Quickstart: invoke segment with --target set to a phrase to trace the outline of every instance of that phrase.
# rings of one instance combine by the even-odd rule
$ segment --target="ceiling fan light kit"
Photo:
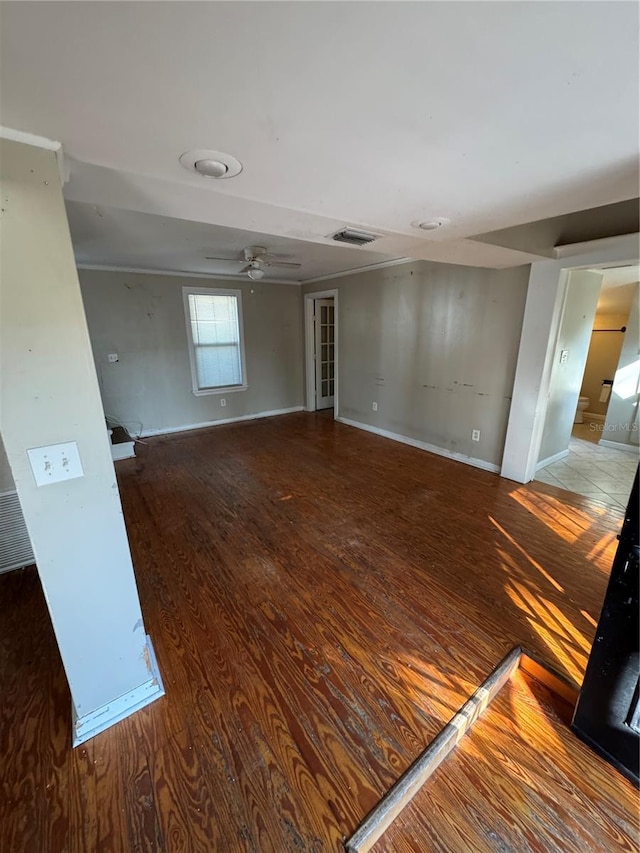
[[[247,274],[249,278],[253,281],[257,281],[262,279],[265,275],[264,271],[261,267],[257,266],[252,266],[247,270]]]

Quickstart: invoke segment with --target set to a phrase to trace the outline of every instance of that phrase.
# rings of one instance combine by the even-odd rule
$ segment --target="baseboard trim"
[[[637,455],[640,453],[640,449],[639,445],[625,444],[601,438],[598,442],[599,446],[603,446],[615,449],[633,453]]]
[[[599,414],[585,411],[583,414],[583,419],[599,422],[604,422],[606,419],[606,415]]]
[[[339,416],[335,419],[343,424],[357,428],[428,452],[473,466],[492,473],[500,473],[500,466],[480,459],[451,451],[429,443],[385,430],[380,428]]]
[[[300,412],[304,410],[304,406],[298,406],[282,409],[266,411],[235,417],[184,425],[176,427],[143,430],[140,434],[140,437],[150,437],[177,433],[228,424]]]
[[[541,461],[536,464],[536,472],[544,468],[553,463],[561,460],[569,456],[569,450],[565,449]]]
[[[150,679],[132,691],[82,717],[78,717],[75,708],[72,706],[73,728],[73,748],[78,746],[149,704],[164,695],[165,691],[152,644],[151,638],[147,634],[146,641],[146,647],[151,675]]]

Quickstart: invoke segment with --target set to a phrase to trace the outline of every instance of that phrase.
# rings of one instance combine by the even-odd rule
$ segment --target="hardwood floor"
[[[519,642],[578,685],[581,680],[613,557],[621,515],[540,482],[526,486],[332,422],[329,418],[304,413],[153,439],[138,448],[138,458],[118,463],[118,475],[146,625],[153,640],[168,695],[76,750],[71,750],[69,697],[36,572],[32,569],[0,576],[0,725],[0,850],[51,853],[68,851],[205,851],[272,853],[339,851],[345,838],[506,652]],[[636,849],[637,812],[634,788],[562,728],[540,726],[507,698],[463,751],[487,760],[462,764],[455,755],[440,769],[437,793],[425,793],[415,842],[399,831],[379,842],[379,850],[569,850],[556,822],[569,813],[595,850]],[[450,832],[463,813],[466,832],[443,847],[434,831]],[[559,738],[565,746],[560,756],[578,755],[579,764],[557,759]],[[470,800],[465,800],[466,773],[475,773]]]
[[[592,752],[569,730],[572,709],[541,685],[519,671],[463,740],[376,845],[373,853],[422,853],[426,850],[447,853],[452,850],[495,851],[619,851],[632,853],[638,849],[637,822],[633,793],[629,799],[620,796],[618,775],[600,762],[594,764]]]

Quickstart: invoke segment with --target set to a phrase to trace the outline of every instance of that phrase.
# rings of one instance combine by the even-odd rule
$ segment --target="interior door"
[[[335,378],[335,327],[334,304],[333,298],[327,299],[315,299],[315,306],[314,324],[315,332],[315,364],[316,410],[331,408],[334,406]]]

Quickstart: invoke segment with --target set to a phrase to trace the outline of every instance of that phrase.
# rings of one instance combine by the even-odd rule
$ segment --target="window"
[[[192,377],[193,394],[201,395],[247,388],[242,323],[241,291],[237,290],[223,290],[183,288]]]

